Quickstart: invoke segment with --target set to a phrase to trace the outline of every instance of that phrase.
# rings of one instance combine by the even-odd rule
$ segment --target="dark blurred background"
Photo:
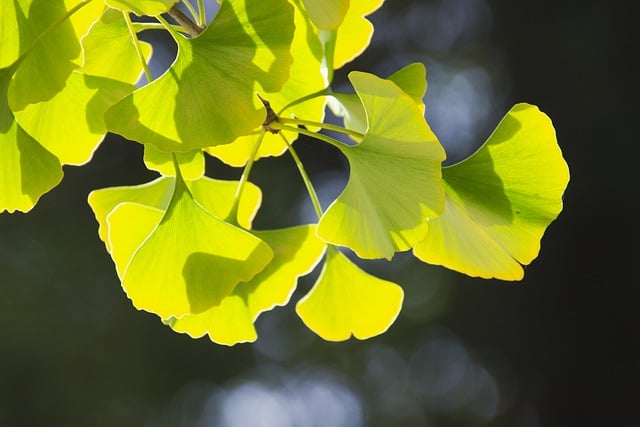
[[[110,258],[98,238],[96,221],[85,200],[90,190],[107,186],[139,184],[155,177],[142,166],[140,145],[109,137],[101,146],[90,164],[82,168],[66,167],[64,181],[28,214],[0,215],[0,426],[199,426],[356,427],[360,426],[503,427],[639,426],[639,401],[635,262],[638,254],[638,190],[632,186],[632,165],[639,141],[631,126],[635,120],[637,35],[633,29],[638,17],[618,2],[471,0],[389,1],[371,17],[377,29],[369,51],[336,75],[339,86],[348,70],[359,69],[385,76],[410,62],[423,61],[428,69],[427,118],[453,158],[465,156],[482,142],[513,103],[525,101],[537,105],[552,118],[571,176],[562,214],[547,230],[540,253],[520,283],[480,280],[421,263],[402,253],[392,263],[364,262],[366,270],[403,285],[407,296],[401,316],[386,334],[370,340],[329,343],[315,337],[295,316],[293,305],[311,286],[312,278],[304,279],[289,306],[264,314],[258,321],[259,341],[230,348],[174,333],[150,314],[136,311],[123,293]],[[259,162],[251,180],[264,187],[264,204],[256,223],[257,228],[291,225],[306,221],[309,205],[289,156]],[[333,151],[301,141],[297,147],[323,197],[333,197],[343,184],[347,165]],[[207,167],[210,176],[234,177],[239,174],[210,159]]]

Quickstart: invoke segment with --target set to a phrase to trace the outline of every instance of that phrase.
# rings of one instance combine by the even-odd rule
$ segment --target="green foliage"
[[[113,260],[124,290],[136,308],[157,314],[162,321],[176,331],[230,345],[257,339],[254,323],[261,313],[288,303],[300,279],[322,264],[321,272],[311,291],[297,303],[296,312],[309,328],[326,340],[366,339],[386,331],[400,312],[403,299],[402,287],[364,272],[339,248],[347,248],[363,259],[393,258],[395,252],[412,250],[418,259],[477,277],[521,280],[523,268],[538,256],[542,234],[560,212],[569,172],[556,141],[551,120],[534,106],[519,103],[508,113],[485,144],[469,158],[443,169],[444,150],[425,120],[426,72],[422,64],[411,64],[385,79],[361,71],[348,74],[356,93],[337,93],[330,87],[334,71],[360,54],[368,45],[373,29],[366,16],[381,6],[383,0],[274,0],[267,2],[224,0],[212,22],[205,27],[204,2],[185,3],[188,15],[176,9],[174,0],[123,1],[109,0],[1,0],[0,27],[0,210],[27,212],[62,179],[62,165],[85,165],[108,131],[145,145],[143,164],[161,177],[142,185],[94,190],[88,198],[99,225],[98,234]],[[252,230],[252,223],[263,199],[260,189],[248,180],[254,163],[264,157],[287,153],[293,157],[316,210],[318,223],[275,230]],[[301,133],[340,150],[350,165],[350,177],[343,192],[324,212],[292,143]],[[152,81],[148,68],[152,48],[137,39],[137,32],[166,30],[179,46],[176,60],[163,75]],[[208,154],[244,171],[239,181],[224,181],[204,176],[204,158]],[[322,123],[327,105],[343,120],[344,127]],[[348,145],[322,133],[322,129],[344,133],[353,141]],[[130,14],[155,17],[156,23],[132,22]],[[151,83],[133,86],[144,73]]]

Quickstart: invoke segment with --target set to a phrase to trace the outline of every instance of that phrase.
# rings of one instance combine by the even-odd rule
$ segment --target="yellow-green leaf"
[[[328,105],[336,116],[343,118],[345,127],[350,130],[354,130],[361,133],[365,133],[367,129],[367,122],[366,113],[359,98],[356,94],[334,93],[330,98]],[[426,69],[422,63],[412,63],[397,71],[387,78],[387,80],[394,82],[399,88],[413,99],[420,109],[421,113],[424,114],[424,105],[423,98],[427,90]]]
[[[147,15],[150,16],[160,15],[170,10],[173,5],[180,0],[104,0],[106,5],[112,8],[127,12],[131,12],[139,16]]]
[[[17,33],[9,35],[7,39],[2,38],[3,50],[6,42],[11,53],[6,58],[15,56],[17,42],[20,63],[12,79],[8,92],[9,105],[14,112],[22,110],[29,104],[49,100],[64,87],[67,79],[73,70],[78,66],[81,50],[79,41],[93,22],[99,18],[104,7],[97,2],[86,3],[78,0],[25,0],[6,7],[8,14],[4,14],[4,3],[0,26],[4,26],[7,19],[16,21],[8,26],[13,29],[17,23]],[[65,18],[74,7],[82,4],[82,8],[70,17]],[[43,73],[46,69],[46,78],[43,78]]]
[[[294,20],[296,28],[290,50],[295,53],[290,70],[290,76],[279,92],[263,96],[268,100],[274,110],[278,111],[291,102],[325,88],[325,79],[321,72],[322,48],[319,41],[313,37],[314,32],[308,16],[301,11],[297,2],[290,0],[295,9]],[[237,167],[244,166],[248,160],[259,135],[241,136],[231,144],[219,145],[207,148],[206,151],[229,165]],[[283,116],[294,116],[318,122],[323,120],[325,100],[322,96],[291,107],[283,112]],[[287,148],[280,135],[267,133],[262,141],[255,159],[283,154]],[[297,137],[297,133],[282,131],[289,142],[293,142]]]
[[[403,298],[403,290],[394,283],[374,277],[363,271],[335,248],[328,247],[325,263],[318,279],[311,291],[297,303],[296,311],[305,324],[313,331],[325,340],[334,341],[347,340],[352,335],[358,339],[366,339],[384,333],[395,320],[401,309]]]
[[[444,208],[444,189],[441,182],[441,163],[445,156],[443,149],[430,129],[415,102],[394,83],[366,73],[352,72],[349,77],[367,113],[368,129],[361,142],[355,146],[342,146],[341,150],[347,158],[351,169],[348,183],[341,195],[330,206],[321,218],[318,228],[318,235],[328,242],[351,248],[362,258],[392,258],[395,252],[411,249],[427,232],[426,218],[437,216]]]
[[[278,92],[287,79],[292,58],[289,49],[294,32],[293,9],[286,0],[273,0],[265,3],[246,0],[225,0],[211,24],[198,38],[189,39],[177,34],[173,35],[178,45],[178,56],[168,71],[150,84],[137,90],[110,109],[105,117],[109,130],[145,144],[152,144],[163,151],[184,151],[233,142],[238,136],[250,134],[264,119],[264,112],[255,93]]]
[[[89,161],[93,153],[103,139],[107,131],[103,118],[104,112],[114,104],[136,88],[131,85],[118,81],[99,77],[87,76],[75,71],[70,75],[64,88],[49,100],[28,105],[14,115],[21,127],[33,137],[45,148],[56,156],[62,164],[81,165]]]
[[[350,2],[349,9],[344,18],[342,23],[337,30],[335,45],[335,49],[333,55],[333,65],[334,69],[340,68],[348,62],[352,60],[363,52],[369,44],[374,30],[373,26],[366,17],[375,11],[383,4],[384,0],[354,0]]]
[[[461,162],[444,169],[443,174],[446,190],[446,206],[444,214],[429,221],[430,229],[425,239],[414,248],[414,254],[425,262],[442,265],[472,276],[488,278],[493,277],[505,280],[520,280],[524,274],[521,264],[527,265],[537,256],[544,231],[562,210],[562,196],[569,180],[569,171],[556,140],[554,128],[549,118],[536,107],[528,104],[517,104],[503,119],[485,144],[473,155]]]
[[[81,41],[83,52],[83,62],[81,71],[85,74],[103,77],[121,81],[132,84],[137,82],[143,70],[122,13],[113,9],[108,9],[100,19],[91,28],[89,32]],[[139,41],[144,58],[148,62],[152,53],[152,46],[147,42]]]
[[[50,190],[60,182],[63,176],[61,164],[55,156],[49,152],[23,130],[17,123],[8,105],[7,96],[7,89],[12,75],[16,67],[0,69],[0,212],[6,210],[10,213],[16,211],[26,212],[32,209],[42,195]]]
[[[324,30],[335,30],[341,25],[349,8],[350,4],[350,0],[302,0],[306,11],[317,28]]]
[[[174,330],[187,333],[196,339],[207,334],[211,340],[219,344],[232,345],[237,343],[255,341],[257,335],[253,325],[260,313],[286,304],[294,291],[299,277],[309,273],[319,261],[326,245],[315,236],[315,226],[300,226],[281,230],[257,231],[253,233],[266,242],[274,252],[274,257],[270,264],[250,281],[239,284],[231,295],[225,298],[220,305],[199,314],[185,316],[174,321],[171,326]]]
[[[174,154],[179,165],[181,174],[185,180],[195,180],[201,178],[204,174],[205,165],[203,152],[199,149],[185,152],[180,152],[174,153],[161,151],[152,145],[145,145],[143,160],[148,169],[157,171],[164,176],[176,176],[174,161]]]
[[[268,264],[273,255],[271,249],[261,240],[247,232],[213,216],[196,203],[188,191],[186,185],[178,179],[171,202],[159,224],[136,251],[124,272],[122,284],[127,294],[137,308],[158,314],[161,318],[178,317],[188,314],[202,312],[220,303],[242,281],[249,281]],[[155,212],[144,213],[151,208],[140,206],[137,216],[156,216]],[[118,244],[111,237],[110,242],[113,248]]]

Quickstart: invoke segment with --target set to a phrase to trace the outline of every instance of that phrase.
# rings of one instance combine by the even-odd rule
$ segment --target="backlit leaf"
[[[313,29],[307,15],[301,11],[297,2],[291,0],[295,11],[294,20],[296,28],[290,51],[295,52],[290,70],[290,77],[279,92],[263,96],[267,98],[274,110],[278,111],[291,102],[311,93],[321,90],[325,87],[325,80],[321,71],[322,47],[319,41],[313,37]],[[246,164],[259,135],[241,136],[232,143],[207,148],[206,151],[229,165],[238,167]],[[294,116],[313,121],[323,121],[325,100],[322,96],[288,108],[282,115],[287,116]],[[286,146],[280,135],[266,133],[255,159],[271,156],[278,156],[286,152]],[[296,133],[282,131],[288,141],[293,142],[297,137]]]
[[[148,169],[156,171],[165,176],[176,176],[173,156],[175,155],[179,165],[181,174],[185,180],[195,180],[203,176],[205,167],[203,150],[198,149],[190,151],[173,153],[161,151],[152,145],[144,145],[144,162]]]
[[[96,2],[87,3],[70,18],[60,21],[75,6],[85,2],[77,0],[27,0],[8,7],[8,16],[4,19],[4,5],[2,26],[5,19],[15,19],[15,23],[10,24],[8,28],[14,28],[17,22],[17,33],[8,37],[7,42],[9,46],[18,43],[21,62],[12,79],[8,92],[9,105],[14,112],[22,110],[29,104],[49,100],[63,88],[68,77],[78,65],[81,53],[79,40],[85,33],[93,21],[97,20],[102,13],[103,6]],[[15,47],[9,47],[9,52],[15,52]],[[7,56],[13,57],[16,53],[11,53]],[[46,78],[43,78],[43,73],[46,69]],[[3,38],[3,51],[5,41]]]
[[[350,2],[349,0],[302,0],[306,11],[317,28],[324,30],[335,30],[340,26],[349,8]]]
[[[343,22],[337,30],[335,45],[335,49],[333,55],[333,65],[334,69],[338,69],[358,56],[366,49],[370,42],[374,29],[371,23],[366,17],[375,11],[383,4],[384,0],[351,0],[348,12],[345,16]]]
[[[113,252],[108,238],[109,232],[107,217],[119,204],[126,203],[138,204],[163,211],[167,209],[174,191],[175,179],[168,177],[161,177],[151,182],[135,186],[112,187],[93,191],[89,194],[88,201],[99,224],[99,236],[105,244],[108,251]],[[199,205],[213,215],[223,219],[229,215],[238,185],[238,181],[224,181],[204,177],[194,181],[187,181],[186,183],[192,195]],[[247,181],[243,191],[238,210],[238,223],[245,228],[250,228],[253,219],[261,202],[261,193],[259,188]],[[127,264],[118,267],[123,270]],[[141,244],[144,238],[137,243]]]
[[[298,278],[310,272],[319,261],[325,249],[325,244],[316,237],[314,226],[301,226],[280,230],[252,232],[266,242],[274,250],[274,257],[270,264],[250,281],[239,284],[230,296],[226,297],[219,305],[199,314],[185,316],[174,321],[171,326],[174,330],[186,333],[195,338],[208,334],[211,340],[220,344],[231,345],[238,343],[255,341],[257,335],[253,325],[259,314],[275,307],[285,305],[289,300],[296,286]]]
[[[159,15],[168,11],[173,5],[180,0],[104,0],[107,6],[126,12],[130,12],[140,16],[148,15],[149,16]]]
[[[61,164],[56,157],[45,149],[19,126],[9,108],[7,100],[7,89],[15,66],[8,68],[0,69],[0,212],[6,210],[10,213],[16,211],[26,212],[32,209],[42,195],[50,190],[60,182],[63,176]]]
[[[174,178],[162,178],[144,186],[100,190],[92,192],[89,201],[101,226],[101,237],[106,236],[107,247],[115,262],[126,293],[137,308],[158,314],[162,318],[200,312],[220,303],[223,298],[229,295],[239,282],[249,280],[266,266],[272,256],[272,251],[263,241],[243,230],[225,222],[213,215],[194,199],[182,177]]]
[[[443,174],[446,190],[446,206],[444,214],[429,221],[430,229],[425,239],[414,248],[414,254],[425,262],[442,265],[472,276],[488,278],[493,277],[505,280],[520,280],[524,273],[521,264],[527,265],[537,256],[544,231],[562,210],[562,196],[569,180],[569,172],[556,141],[554,128],[548,117],[534,106],[526,104],[517,104],[503,119],[485,144],[474,154],[460,163],[444,168]]]
[[[444,191],[441,181],[441,163],[445,156],[444,151],[424,119],[414,100],[406,94],[392,82],[364,73],[352,72],[349,77],[367,113],[368,130],[361,142],[355,146],[342,146],[341,150],[347,158],[351,169],[348,183],[341,195],[330,206],[321,219],[318,228],[319,236],[331,243],[351,248],[362,258],[390,258],[398,251],[408,250],[423,238],[428,228],[425,218],[437,216],[444,208]]]
[[[136,88],[132,85],[109,79],[84,75],[74,70],[69,77],[65,87],[50,100],[28,105],[22,110],[15,113],[16,119],[21,126],[45,148],[56,156],[62,164],[80,165],[89,161],[94,151],[103,139],[107,131],[103,118],[104,112],[111,106]]]
[[[100,19],[91,27],[90,31],[81,41],[83,52],[83,62],[81,70],[84,74],[103,77],[121,81],[132,84],[137,82],[143,71],[135,48],[122,13],[113,9],[108,9]],[[143,55],[148,63],[152,52],[152,46],[147,42],[139,41]]]
[[[337,93],[333,93],[328,104],[333,114],[344,119],[344,126],[349,129],[362,133],[366,133],[367,125],[366,113],[357,94]],[[424,113],[424,105],[423,98],[427,90],[426,70],[423,64],[419,63],[412,63],[389,76],[387,80],[394,82],[399,88],[413,99],[419,107],[423,115]]]
[[[244,0],[225,0],[211,24],[198,38],[190,39],[178,34],[174,36],[178,46],[178,56],[168,71],[156,80],[131,94],[109,110],[105,117],[109,130],[139,142],[152,144],[165,151],[183,151],[232,142],[239,136],[248,134],[262,123],[265,115],[255,93],[277,92],[287,80],[291,58],[289,49],[293,34],[293,9],[286,0],[259,2]]]
[[[296,311],[307,327],[324,339],[330,341],[345,341],[352,335],[358,339],[365,339],[384,333],[395,320],[401,309],[403,298],[403,290],[394,283],[374,277],[363,271],[335,248],[329,246],[327,250],[325,263],[318,279],[311,291],[296,304]]]
[[[210,214],[194,201],[184,184],[178,179],[172,200],[160,222],[134,254],[124,272],[122,284],[127,294],[137,308],[155,313],[164,318],[202,312],[218,304],[231,293],[239,282],[249,280],[264,268],[272,258],[272,251],[264,242],[245,231],[226,223]],[[157,216],[156,212],[149,212],[150,208],[140,206],[137,216]],[[115,248],[117,244],[110,233],[111,245]]]

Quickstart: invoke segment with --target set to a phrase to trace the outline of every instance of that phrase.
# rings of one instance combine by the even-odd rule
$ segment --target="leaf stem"
[[[330,86],[309,94],[295,100],[284,106],[277,114],[279,116],[286,110],[294,106],[305,102],[312,99],[322,96],[326,96],[331,95],[333,91]]]
[[[284,124],[289,124],[309,126],[318,127],[320,128],[337,132],[352,136],[360,139],[364,138],[364,135],[358,132],[339,126],[326,123],[312,121],[295,118],[285,118],[279,117],[279,121]]]
[[[244,169],[237,187],[233,205],[226,219],[226,221],[235,225],[239,225],[237,218],[240,201],[240,199],[254,163],[255,163],[255,158],[266,133],[264,130],[259,136],[251,151],[250,156]]]
[[[345,145],[335,139],[323,134],[307,130],[308,129],[297,127],[291,126],[278,122],[274,122],[270,125],[273,129],[284,130],[293,132],[303,134],[310,137],[330,144],[339,149],[342,149]]]
[[[198,14],[191,3],[187,0],[181,0],[181,2],[187,9],[191,15],[194,20],[198,20],[199,19]]]
[[[144,57],[140,43],[135,30],[133,26],[132,20],[127,12],[123,11],[122,13],[131,37],[134,46],[140,62],[143,68],[147,82],[152,82],[153,78],[148,65]]]
[[[282,133],[279,133],[284,142],[287,146],[288,150],[292,157],[298,169],[306,188],[312,203],[317,216],[318,220],[322,217],[323,213],[321,205],[319,199],[315,190],[307,173],[305,168],[296,151],[292,145]]]
[[[201,27],[205,27],[207,22],[206,11],[206,9],[204,5],[204,0],[198,0],[198,12],[199,10],[198,19],[198,25]]]
[[[137,34],[138,33],[147,30],[164,30],[167,28],[163,24],[159,23],[151,22],[133,22],[133,27]],[[170,24],[173,29],[177,31],[182,33],[189,34],[188,31],[181,26],[177,25],[172,25]]]
[[[202,33],[204,29],[195,23],[183,12],[179,9],[177,5],[174,5],[167,13],[179,24],[184,27],[191,36],[195,37]],[[156,18],[160,18],[159,16]]]

